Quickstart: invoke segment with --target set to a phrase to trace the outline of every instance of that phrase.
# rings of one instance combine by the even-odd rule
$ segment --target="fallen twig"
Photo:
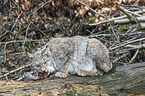
[[[24,48],[24,47],[26,40],[28,32],[28,30],[31,24],[31,22],[30,22],[26,30],[26,33],[23,45],[23,50]]]
[[[24,68],[28,67],[32,64],[28,64],[26,65],[25,65],[14,70],[10,71],[10,72],[0,76],[0,78],[4,77],[10,74],[20,70]]]
[[[18,42],[24,42],[24,40],[15,40],[11,41],[5,42],[0,42],[0,45],[5,44]],[[25,42],[30,42],[35,41],[33,42],[40,41],[38,42],[42,41],[42,43],[46,43],[43,41],[48,41],[48,39],[43,39],[39,40],[25,40]]]
[[[121,24],[133,22],[136,22],[132,20],[131,22],[127,17],[126,19],[114,20],[114,23],[117,24]],[[136,17],[139,22],[144,22],[145,20],[145,16],[140,16],[142,17]]]
[[[110,36],[114,36],[111,34],[93,34],[87,37],[95,37],[104,36],[102,37]],[[140,31],[138,32],[132,33],[130,33],[126,34],[128,33],[123,34],[119,34],[120,36],[124,36],[129,35],[129,36],[134,35],[142,34],[144,33]]]
[[[118,6],[119,10],[120,10],[125,14],[126,14],[129,20],[132,21],[136,22],[138,24],[139,23],[136,18],[137,17],[133,17],[131,14],[130,15],[126,9],[120,6],[119,8]],[[141,14],[141,16],[142,16],[142,15]]]
[[[40,9],[41,8],[48,3],[52,1],[53,0],[50,0],[48,1],[43,4],[33,12],[27,16],[30,16]]]
[[[101,21],[96,23],[88,24],[90,26],[94,26],[106,23],[108,23],[108,20],[111,22],[112,21],[122,20],[123,19],[128,17],[125,15],[123,16],[111,18],[107,18],[109,19],[107,20]],[[137,14],[141,13],[145,13],[145,9],[141,11],[132,12],[136,14],[137,12]],[[128,20],[128,19],[127,18],[127,20]]]
[[[122,58],[129,54],[129,53],[125,53],[111,62],[115,63],[117,61]],[[125,54],[125,55],[124,55]]]
[[[108,49],[113,50],[119,48],[120,46],[124,46],[128,44],[133,43],[139,41],[145,40],[145,38],[139,38],[141,39],[136,39],[132,41],[130,41],[126,43],[122,44],[118,46],[112,47],[114,48],[110,48]]]
[[[15,22],[12,27],[11,30],[12,31],[16,24],[19,18],[22,14],[24,12],[21,12],[15,21]]]
[[[127,45],[123,47],[131,47],[135,49],[145,48],[145,44],[140,44],[142,45]]]
[[[133,63],[132,62],[136,57],[139,51],[139,49],[138,49],[132,58],[129,62],[129,63]]]
[[[88,8],[95,13],[103,17],[108,20],[108,19],[105,15],[101,14],[98,12],[97,12],[88,6],[88,5],[84,3],[79,0],[77,0],[77,1]]]
[[[25,75],[23,75],[19,78],[15,80],[19,81],[25,78]]]

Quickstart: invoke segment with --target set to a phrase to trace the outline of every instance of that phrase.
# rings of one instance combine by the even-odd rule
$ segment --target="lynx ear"
[[[42,53],[44,57],[44,55],[51,56],[51,54],[50,50],[48,46],[47,47],[46,45],[45,50],[44,49]]]
[[[33,54],[32,54],[28,52],[27,53],[27,54],[29,58],[33,58],[34,57]]]
[[[47,55],[50,56],[51,56],[51,52],[49,47],[45,47],[47,48]]]

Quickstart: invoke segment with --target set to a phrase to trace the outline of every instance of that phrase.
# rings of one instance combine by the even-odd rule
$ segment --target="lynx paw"
[[[82,76],[86,76],[86,75],[83,71],[79,71],[78,74],[78,75]]]
[[[58,72],[54,75],[57,77],[66,78],[67,76],[67,74],[66,73]]]
[[[98,70],[97,74],[95,75],[99,75],[102,76],[103,75],[103,71]]]
[[[89,72],[83,71],[79,71],[77,74],[81,76],[92,76],[99,75],[95,72]]]

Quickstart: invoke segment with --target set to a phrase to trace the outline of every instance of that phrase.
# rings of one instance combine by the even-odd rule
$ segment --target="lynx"
[[[82,76],[93,76],[98,75],[103,73],[101,72],[107,72],[112,69],[112,64],[110,61],[109,57],[109,53],[105,45],[98,40],[94,38],[92,39],[87,38],[89,37],[76,36],[75,37],[55,38],[51,40],[47,43],[45,45],[42,49],[38,51],[34,54],[27,53],[30,58],[32,58],[32,60],[31,64],[34,69],[38,71],[36,72],[48,72],[48,76],[51,72],[52,73],[57,77],[65,78],[69,75],[67,74],[76,74]]]

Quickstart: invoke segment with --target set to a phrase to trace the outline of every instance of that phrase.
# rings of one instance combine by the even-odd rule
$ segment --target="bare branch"
[[[22,10],[20,7],[18,7],[20,10],[27,19],[26,20],[32,23],[34,26],[35,27],[47,38],[49,39],[49,37],[42,31],[38,28],[39,27],[35,25],[26,15]],[[16,4],[14,0],[11,0],[18,6],[19,6],[17,3]]]
[[[138,49],[132,58],[129,62],[129,63],[133,63],[132,62],[136,57],[139,51],[139,49]]]
[[[79,0],[77,0],[77,1],[88,8],[95,13],[103,17],[108,20],[108,18],[102,14],[101,14],[97,12],[91,8],[86,4],[82,2]]]
[[[126,14],[129,20],[132,21],[136,21],[136,18],[134,17],[130,14],[128,12],[126,9],[120,6],[118,7],[120,11],[121,10],[124,14]]]
[[[127,45],[123,47],[131,47],[135,49],[145,48],[145,44],[141,44],[143,45]]]
[[[102,21],[95,23],[89,24],[89,26],[94,26],[106,23],[108,23],[108,21],[109,20],[110,21],[112,21],[121,20],[127,17],[126,15],[122,16],[113,18],[108,18],[110,19],[103,21]],[[145,9],[141,11],[132,12],[135,14],[141,13],[145,13]],[[127,18],[127,20],[128,20],[128,19]]]
[[[50,0],[46,2],[40,6],[40,7],[30,14],[27,16],[30,16],[40,9],[41,8],[48,3],[52,1],[53,0]]]
[[[30,22],[26,30],[26,33],[23,45],[23,49],[24,47],[27,36],[28,30],[31,24],[31,22]]]
[[[24,42],[24,40],[14,40],[14,41],[2,42],[0,42],[0,45],[5,44],[18,42]],[[48,41],[48,39],[42,39],[44,40],[40,39],[42,40],[25,40],[25,42],[30,42],[34,41],[34,42],[38,41],[38,42],[42,41],[42,43],[46,43],[43,41]]]
[[[125,53],[111,62],[115,63],[117,61],[122,58],[129,54],[129,53]],[[125,55],[124,55],[125,54]]]
[[[19,18],[22,14],[24,12],[21,12],[15,21],[15,22],[12,27],[11,30],[12,31],[17,22]]]
[[[120,24],[132,22],[136,22],[133,20],[134,21],[130,21],[127,17],[126,19],[116,20],[114,20],[115,25],[116,24]],[[142,17],[136,17],[138,21],[143,22],[145,21],[144,17],[145,19],[145,16],[140,16]]]
[[[145,38],[142,38],[138,39],[125,43],[118,46],[112,47],[114,48],[110,48],[108,49],[113,50],[120,47],[120,46],[124,46],[128,44],[140,41],[145,40]]]
[[[25,65],[14,70],[10,71],[10,72],[0,76],[0,78],[4,77],[10,74],[20,70],[24,68],[28,67],[32,64],[27,64],[29,65]]]

